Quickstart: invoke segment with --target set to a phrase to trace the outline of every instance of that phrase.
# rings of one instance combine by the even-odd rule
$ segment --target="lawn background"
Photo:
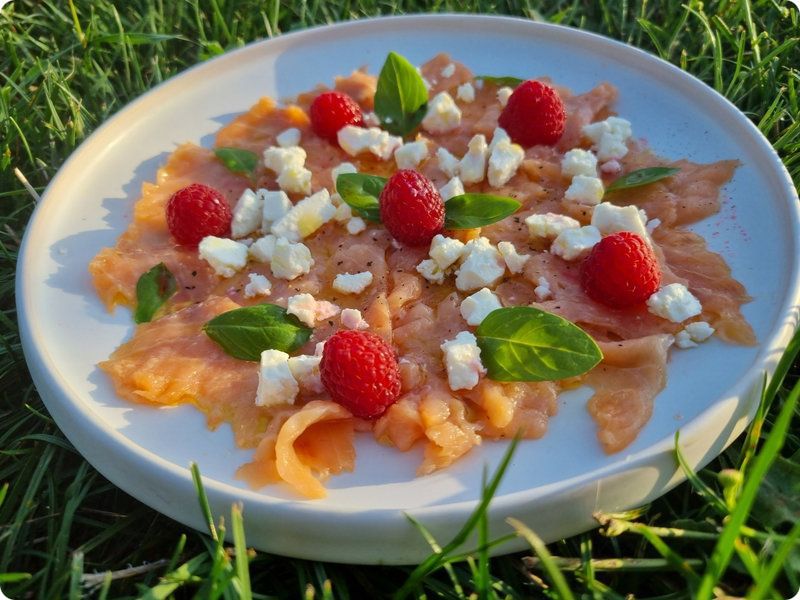
[[[757,598],[789,598],[800,588],[800,440],[797,434],[797,398],[775,380],[749,433],[706,469],[648,507],[623,515],[605,516],[604,529],[544,546],[528,531],[532,551],[489,560],[483,551],[467,561],[451,563],[447,552],[418,567],[356,567],[289,559],[248,551],[237,529],[241,516],[236,509],[224,519],[238,541],[235,548],[185,528],[147,508],[111,485],[79,456],[51,420],[30,381],[20,347],[14,306],[14,273],[17,249],[34,202],[12,171],[17,167],[39,193],[74,148],[98,125],[148,88],[196,63],[255,40],[314,25],[383,14],[422,12],[464,12],[514,15],[587,29],[641,47],[690,71],[733,101],[775,145],[797,185],[800,180],[800,125],[797,121],[800,58],[798,9],[779,0],[699,2],[694,1],[508,2],[315,1],[291,3],[213,0],[13,1],[0,10],[0,390],[0,589],[13,598],[238,597],[386,598],[400,588],[414,597],[439,598],[481,597],[624,598],[710,598],[714,593]],[[797,380],[793,347],[780,372],[788,371],[787,386]]]

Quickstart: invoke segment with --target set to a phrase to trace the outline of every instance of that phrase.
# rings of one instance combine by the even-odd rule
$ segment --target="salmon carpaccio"
[[[110,311],[116,304],[135,306],[137,278],[160,261],[175,275],[179,287],[160,319],[138,326],[133,337],[101,364],[121,398],[151,405],[193,404],[206,415],[210,429],[229,422],[239,446],[256,449],[253,461],[239,468],[238,475],[254,487],[282,481],[307,498],[323,497],[325,477],[355,468],[354,432],[371,431],[378,441],[405,451],[422,443],[425,456],[418,473],[426,474],[451,464],[485,439],[542,437],[556,411],[559,391],[584,383],[595,390],[586,407],[597,423],[599,445],[610,454],[630,445],[651,416],[653,401],[666,383],[668,353],[674,336],[683,326],[649,314],[645,307],[612,309],[588,299],[580,286],[578,262],[567,262],[530,239],[524,219],[532,213],[562,213],[588,225],[593,208],[563,201],[568,182],[559,165],[565,151],[590,144],[580,136],[583,125],[611,116],[617,90],[603,83],[582,95],[558,87],[568,113],[566,130],[556,147],[530,147],[517,174],[502,188],[490,188],[488,182],[467,185],[467,191],[512,196],[523,204],[518,213],[484,229],[447,233],[464,241],[482,234],[494,244],[506,240],[531,256],[520,275],[507,274],[494,289],[504,306],[531,305],[568,318],[592,335],[602,347],[605,359],[587,375],[564,382],[502,383],[483,378],[473,390],[454,392],[448,386],[440,345],[469,327],[458,310],[465,294],[456,290],[452,276],[435,286],[418,275],[414,267],[427,256],[427,248],[400,247],[378,223],[353,236],[332,221],[304,240],[316,261],[309,274],[290,281],[272,277],[268,264],[252,262],[236,276],[222,280],[194,249],[177,246],[169,236],[164,209],[172,193],[191,183],[200,182],[221,190],[232,207],[251,181],[226,169],[210,150],[186,143],[175,149],[153,182],[144,184],[131,224],[113,248],[102,249],[89,266],[98,294]],[[398,354],[402,383],[401,398],[374,422],[356,419],[326,395],[301,391],[295,404],[259,408],[253,403],[258,382],[258,364],[229,357],[201,329],[214,316],[260,300],[245,298],[243,291],[249,273],[265,274],[273,285],[268,301],[285,307],[288,296],[305,292],[344,308],[359,308],[373,331],[391,343]],[[720,189],[731,177],[738,163],[734,159],[705,165],[661,159],[635,141],[621,163],[623,173],[650,166],[677,166],[681,171],[666,180],[615,194],[615,204],[634,204],[662,222],[652,235],[665,283],[682,282],[702,301],[703,313],[696,319],[709,322],[725,342],[754,345],[756,337],[739,310],[750,299],[723,259],[707,249],[704,239],[684,227],[720,210]],[[360,172],[388,176],[397,169],[393,160],[382,161],[368,153],[353,157],[312,133],[307,109],[321,87],[284,106],[266,97],[217,133],[215,146],[244,148],[260,154],[285,128],[299,128],[313,189],[332,188],[331,169],[343,162],[353,162]],[[471,103],[459,103],[463,118],[458,129],[442,135],[426,133],[430,156],[418,168],[439,188],[450,179],[440,169],[434,152],[440,146],[461,157],[474,133],[491,137],[501,110],[496,86],[486,81]],[[474,80],[470,71],[457,63],[449,78],[440,73],[452,60],[440,54],[421,68],[434,94]],[[353,96],[365,111],[371,111],[377,79],[361,70],[337,79],[334,87]],[[360,295],[340,295],[330,285],[339,272],[372,272],[374,282]],[[335,321],[322,321],[300,352],[308,354],[337,329]],[[278,189],[274,174],[260,165],[256,172],[258,188]],[[539,303],[533,291],[542,275],[550,282],[552,297]]]

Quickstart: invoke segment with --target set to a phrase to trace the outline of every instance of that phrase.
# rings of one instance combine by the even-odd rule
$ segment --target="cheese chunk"
[[[198,245],[198,252],[200,257],[210,264],[217,275],[226,278],[232,277],[247,264],[248,249],[247,245],[230,239],[213,236],[205,236]]]
[[[678,283],[672,283],[662,288],[650,296],[646,301],[649,312],[673,322],[678,323],[702,313],[702,307],[699,301],[688,289],[685,285]]]
[[[460,313],[469,325],[477,326],[493,311],[502,307],[498,298],[492,291],[487,288],[483,288],[469,296],[462,301],[460,307]]]
[[[301,243],[291,243],[285,238],[277,238],[272,255],[271,262],[271,269],[274,276],[282,279],[291,280],[308,273],[314,264],[314,260],[308,247]]]
[[[472,389],[477,385],[481,376],[487,372],[480,359],[481,351],[477,344],[477,338],[470,332],[462,331],[453,339],[444,342],[441,346],[444,356],[444,362],[447,372],[449,388],[454,391],[462,389]]]
[[[443,91],[438,93],[434,98],[429,101],[426,115],[422,121],[422,127],[426,130],[432,133],[444,133],[452,130],[458,128],[461,122],[461,111],[458,107],[453,99],[448,93]]]
[[[468,242],[463,250],[465,258],[456,273],[456,288],[461,291],[467,291],[495,285],[505,273],[505,264],[499,251],[483,236]]]
[[[256,406],[273,406],[283,404],[293,404],[299,391],[299,386],[289,367],[289,354],[278,350],[271,349],[261,352],[258,384],[255,401]]]
[[[292,242],[298,241],[312,234],[323,225],[333,219],[336,212],[336,207],[334,207],[327,189],[323,189],[305,198],[296,204],[278,221],[272,225],[271,232],[278,237],[283,237]]]
[[[361,293],[373,282],[373,273],[366,271],[354,274],[346,273],[339,273],[334,279],[332,286],[335,290],[345,294],[352,294],[356,295]]]

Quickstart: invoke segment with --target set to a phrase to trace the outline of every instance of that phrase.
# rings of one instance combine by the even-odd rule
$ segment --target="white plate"
[[[616,511],[651,501],[681,480],[672,455],[674,432],[680,427],[682,448],[693,466],[706,464],[742,431],[755,407],[752,390],[775,365],[795,326],[798,291],[798,201],[788,175],[770,145],[736,108],[698,81],[666,63],[627,46],[577,30],[507,18],[446,15],[367,20],[313,29],[254,44],[191,69],[141,97],[102,126],[75,152],[52,181],[26,232],[18,270],[18,310],[25,352],[34,380],[53,417],[80,452],[107,478],[140,500],[188,526],[204,529],[187,465],[198,462],[215,514],[228,514],[232,501],[243,500],[248,544],[278,554],[340,562],[371,563],[419,562],[430,550],[404,516],[407,511],[425,524],[442,543],[450,540],[477,502],[484,465],[493,470],[508,445],[488,442],[452,467],[428,477],[414,478],[420,452],[404,454],[376,444],[368,434],[358,438],[356,472],[330,479],[327,499],[303,502],[281,485],[253,492],[232,477],[237,466],[249,460],[252,452],[236,449],[228,426],[209,433],[202,415],[189,407],[152,409],[121,402],[96,366],[134,330],[128,310],[107,314],[93,291],[86,265],[102,247],[112,245],[130,220],[133,200],[176,144],[189,140],[209,146],[218,128],[264,95],[288,97],[366,64],[376,73],[389,50],[398,51],[417,64],[444,50],[479,74],[548,76],[580,93],[608,80],[621,90],[618,112],[663,156],[703,162],[735,157],[743,163],[726,189],[722,212],[696,227],[725,258],[755,299],[743,309],[761,343],[757,348],[728,346],[715,339],[695,350],[671,353],[668,388],[658,396],[652,418],[631,447],[607,457],[596,442],[595,427],[584,406],[588,390],[564,395],[545,439],[522,442],[489,512],[493,536],[507,531],[506,517],[520,517],[548,541],[592,528],[594,510]],[[522,547],[519,543],[503,547],[504,552]]]

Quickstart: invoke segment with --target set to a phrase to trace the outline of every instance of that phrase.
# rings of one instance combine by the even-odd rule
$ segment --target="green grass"
[[[21,353],[14,306],[14,269],[20,240],[33,200],[12,173],[18,167],[40,192],[72,150],[100,123],[147,89],[193,64],[250,41],[317,24],[382,14],[459,11],[518,15],[593,30],[653,52],[691,72],[732,100],[774,144],[796,183],[800,182],[800,106],[800,18],[790,3],[778,0],[699,2],[629,0],[625,2],[440,1],[427,4],[389,0],[279,2],[207,0],[29,1],[15,0],[0,12],[0,315],[0,589],[13,598],[143,597],[380,598],[399,590],[412,597],[441,598],[479,597],[620,598],[709,598],[716,594],[776,599],[792,597],[800,587],[800,441],[797,430],[797,388],[777,377],[765,392],[761,411],[747,434],[707,468],[647,508],[618,515],[597,515],[602,529],[545,546],[522,522],[512,524],[531,547],[530,552],[489,560],[482,512],[470,520],[483,546],[467,558],[447,540],[432,541],[432,558],[415,568],[345,566],[282,558],[246,549],[240,508],[234,506],[223,522],[209,514],[209,536],[187,530],[122,493],[86,464],[56,427],[33,388]],[[783,365],[789,383],[798,380],[793,352]],[[223,526],[232,530],[234,544],[221,543]]]

